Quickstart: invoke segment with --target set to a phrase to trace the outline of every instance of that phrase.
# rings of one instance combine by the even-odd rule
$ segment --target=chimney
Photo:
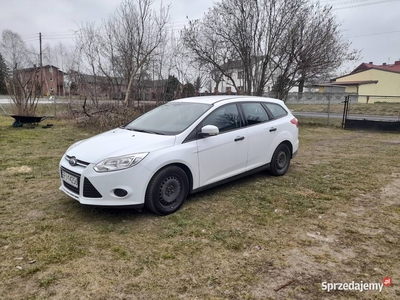
[[[395,61],[394,65],[395,64],[396,65],[400,65],[400,59],[399,61]]]
[[[369,62],[369,64],[373,64],[373,62]]]
[[[381,65],[385,66],[388,64],[384,63]]]

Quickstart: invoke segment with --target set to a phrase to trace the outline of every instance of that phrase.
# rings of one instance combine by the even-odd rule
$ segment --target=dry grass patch
[[[350,103],[349,109],[349,113],[352,114],[378,115],[389,116],[400,116],[400,103]],[[290,109],[295,112],[312,112],[327,113],[328,109],[332,113],[343,114],[344,104],[331,104],[328,108],[327,104],[286,104]]]
[[[308,126],[301,128],[301,144],[299,154],[292,162],[291,169],[285,176],[278,178],[262,173],[191,196],[181,211],[173,215],[161,217],[125,209],[111,209],[82,206],[59,191],[58,162],[66,148],[75,141],[94,134],[84,129],[78,129],[65,121],[54,120],[54,128],[13,129],[9,117],[0,117],[0,294],[2,299],[395,299],[400,297],[399,229],[400,221],[399,185],[400,145],[392,142],[400,139],[394,134],[346,131],[332,127]],[[320,282],[381,282],[384,276],[391,276],[394,284],[381,292],[322,292]]]

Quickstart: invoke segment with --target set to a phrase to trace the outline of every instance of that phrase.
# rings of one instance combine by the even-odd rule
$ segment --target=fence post
[[[344,105],[342,121],[342,129],[345,129],[346,128],[345,124],[348,112],[349,99],[349,95],[347,95],[345,96]]]
[[[327,125],[329,125],[330,121],[330,106],[331,94],[328,94],[327,96],[328,102],[328,106],[327,121]]]

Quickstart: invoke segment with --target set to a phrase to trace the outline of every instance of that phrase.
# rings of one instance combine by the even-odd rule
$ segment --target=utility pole
[[[39,35],[40,51],[40,96],[42,96],[43,91],[42,86],[43,88],[43,70],[42,66],[43,68],[42,55],[42,37],[40,32]]]

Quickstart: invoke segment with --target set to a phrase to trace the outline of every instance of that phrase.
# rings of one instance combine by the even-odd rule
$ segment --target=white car
[[[281,100],[260,97],[244,96],[206,96],[175,100],[154,109],[126,125],[78,142],[69,147],[60,162],[61,190],[82,204],[104,206],[128,206],[145,207],[156,214],[165,215],[175,212],[181,207],[188,195],[245,175],[267,169],[274,175],[279,176],[284,175],[289,167],[290,161],[298,152],[298,121]]]

